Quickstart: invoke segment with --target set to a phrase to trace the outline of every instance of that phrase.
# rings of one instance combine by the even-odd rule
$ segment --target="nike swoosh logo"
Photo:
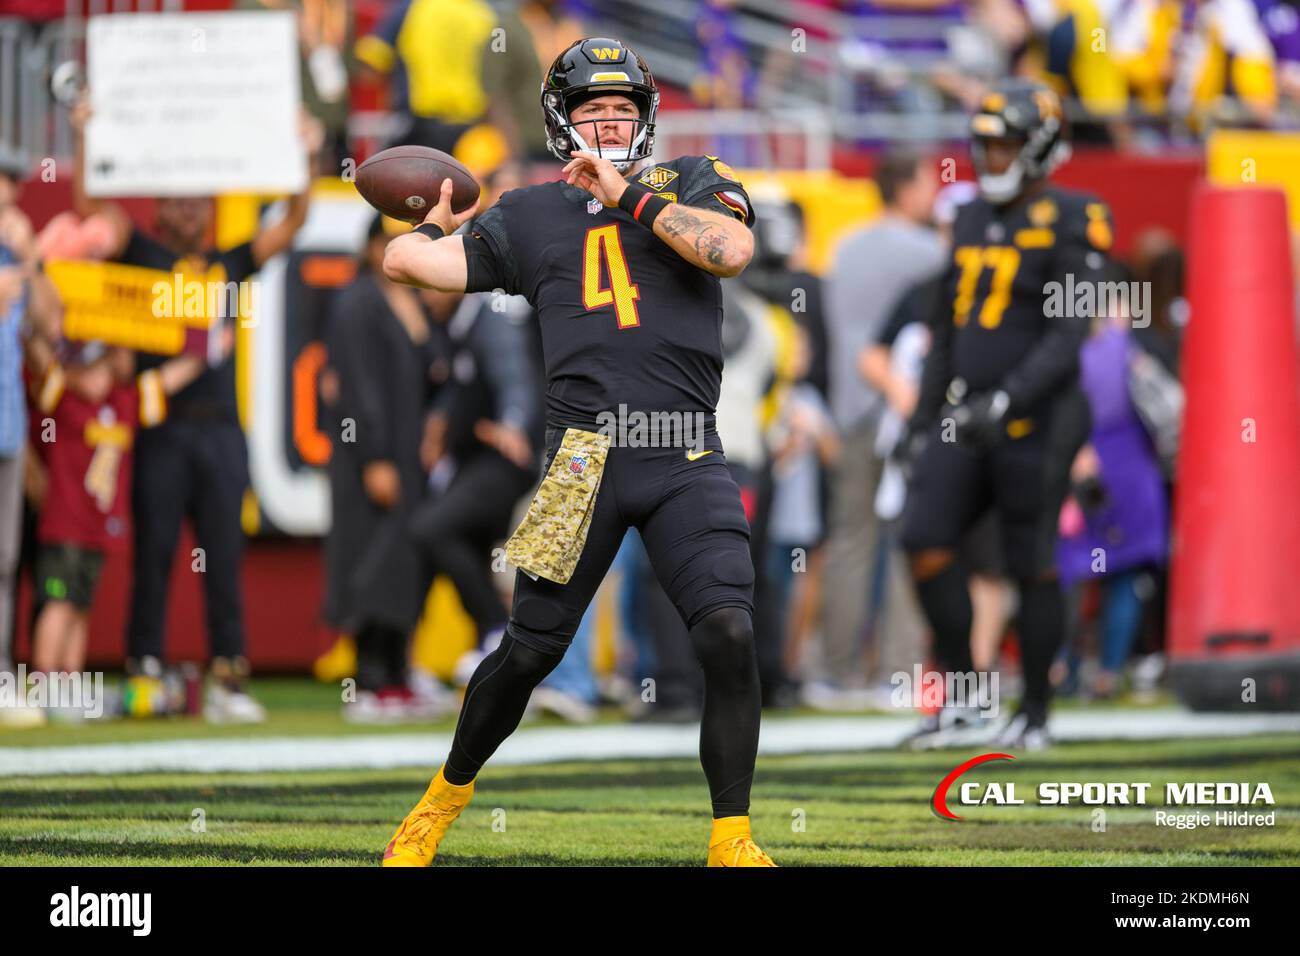
[[[706,451],[698,452],[687,451],[686,456],[687,460],[692,462],[700,459],[712,453],[711,449]]]

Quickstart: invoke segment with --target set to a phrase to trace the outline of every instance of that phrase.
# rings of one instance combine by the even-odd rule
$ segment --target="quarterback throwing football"
[[[772,861],[751,839],[748,811],[760,723],[760,696],[752,630],[753,580],[748,525],[713,422],[722,371],[720,278],[740,274],[753,254],[749,197],[728,166],[714,157],[690,156],[650,166],[659,93],[645,60],[617,40],[588,37],[558,56],[543,81],[542,102],[550,150],[566,163],[563,180],[508,192],[460,234],[452,235],[475,211],[452,214],[449,179],[439,202],[416,232],[389,243],[383,269],[393,281],[457,292],[499,291],[526,296],[538,313],[547,375],[547,477],[506,550],[519,570],[509,624],[500,646],[482,661],[468,684],[449,757],[385,849],[384,866],[428,866],[451,824],[471,799],[477,772],[518,724],[534,687],[558,664],[629,527],[637,527],[661,583],[687,626],[707,683],[699,752],[711,793],[713,820],[707,863],[717,866],[772,866]],[[703,437],[689,446],[659,439],[639,448],[601,428],[611,414],[628,413],[704,421]]]

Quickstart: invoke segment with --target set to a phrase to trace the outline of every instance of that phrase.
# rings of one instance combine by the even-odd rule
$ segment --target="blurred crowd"
[[[379,144],[397,138],[447,149],[466,131],[487,123],[516,159],[546,159],[544,138],[533,117],[542,73],[562,48],[585,33],[639,32],[646,52],[671,51],[673,63],[658,78],[677,90],[670,105],[729,110],[816,106],[844,116],[904,116],[912,137],[960,136],[925,117],[968,112],[994,82],[1011,74],[1042,80],[1063,96],[1077,141],[1145,149],[1200,136],[1219,125],[1295,128],[1300,124],[1300,0],[798,0],[788,3],[707,0],[661,12],[648,0],[246,0],[230,0],[233,10],[291,9],[299,21],[303,102],[323,128],[322,172],[335,173],[360,140]],[[57,0],[14,0],[4,12],[35,34],[80,6]],[[851,123],[836,127],[850,138],[869,143],[879,136],[854,134]],[[659,24],[660,31],[641,29],[647,19]]]
[[[797,60],[774,49],[765,54],[742,38],[756,33],[741,29],[742,21],[757,25],[779,8],[781,25],[828,43],[834,52],[831,69],[849,71],[860,78],[848,108],[923,115],[956,106],[972,109],[993,82],[1012,74],[1045,81],[1068,101],[1079,139],[1128,145],[1144,135],[1166,139],[1171,132],[1195,136],[1218,124],[1294,127],[1300,116],[1300,12],[1295,0],[815,0],[778,7],[727,0],[704,0],[699,20],[700,77],[692,88],[700,104],[736,107],[767,105]],[[839,18],[815,17],[812,8]]]
[[[780,106],[793,79],[811,70],[854,77],[850,94],[833,102],[840,111],[907,115],[912,120],[943,111],[969,112],[994,82],[1011,74],[1039,79],[1054,87],[1068,104],[1076,140],[1150,149],[1174,139],[1199,137],[1217,125],[1295,128],[1300,122],[1300,4],[1295,0],[808,0],[791,4],[748,4],[737,0],[701,0],[693,18],[694,33],[676,41],[696,69],[680,82],[697,108],[737,110]],[[574,0],[527,0],[516,6],[479,0],[411,0],[391,5],[378,27],[355,43],[357,70],[390,81],[390,107],[409,113],[418,141],[439,147],[481,119],[503,131],[514,157],[545,158],[545,144],[533,119],[533,91],[549,61],[587,26],[600,30],[608,9]],[[437,42],[411,40],[435,11],[440,25],[455,22]],[[493,39],[497,27],[508,37],[527,35],[532,49],[512,48]],[[806,62],[809,43],[825,45],[817,67]],[[488,51],[476,73],[473,43]],[[610,7],[652,7],[623,1]],[[279,0],[242,0],[275,5]]]

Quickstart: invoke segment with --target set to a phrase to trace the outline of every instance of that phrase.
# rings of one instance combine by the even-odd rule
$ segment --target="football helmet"
[[[1046,176],[1069,156],[1070,150],[1066,137],[1063,111],[1059,97],[1047,86],[1031,81],[1013,79],[998,84],[982,98],[979,109],[971,119],[971,151],[980,191],[984,198],[994,203],[1007,203],[1019,196],[1029,182]],[[1018,139],[1022,144],[1016,157],[1005,171],[994,173],[988,169],[986,147],[988,140]]]
[[[587,38],[573,44],[557,57],[544,78],[541,94],[549,151],[559,159],[568,163],[571,150],[587,150],[612,161],[621,173],[652,154],[659,92],[648,66],[641,56],[618,40],[607,38]],[[594,121],[570,122],[570,112],[587,100],[610,94],[625,95],[638,106],[639,119],[626,121],[638,124],[627,149],[601,148]]]

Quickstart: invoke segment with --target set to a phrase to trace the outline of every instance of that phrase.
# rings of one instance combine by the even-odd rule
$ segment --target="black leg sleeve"
[[[705,615],[690,632],[692,643],[704,672],[705,696],[701,727],[700,750],[701,761],[710,789],[714,817],[743,816],[749,813],[750,794],[758,746],[761,698],[752,620],[749,610],[735,607],[724,607]]]
[[[503,741],[517,728],[533,690],[559,663],[563,655],[544,654],[517,641],[507,634],[499,646],[480,663],[467,686],[450,753],[444,768],[444,779],[455,785],[464,785],[470,782]]]
[[[918,597],[934,635],[936,660],[940,669],[949,672],[970,672],[974,670],[970,644],[973,615],[966,572],[957,561],[952,561],[940,573],[929,579],[917,583]]]
[[[1050,697],[1049,669],[1063,641],[1065,624],[1064,598],[1057,580],[1022,581],[1020,585],[1021,604],[1018,619],[1018,631],[1021,647],[1024,678],[1024,700],[1021,707],[1032,725],[1043,725],[1046,721]]]

